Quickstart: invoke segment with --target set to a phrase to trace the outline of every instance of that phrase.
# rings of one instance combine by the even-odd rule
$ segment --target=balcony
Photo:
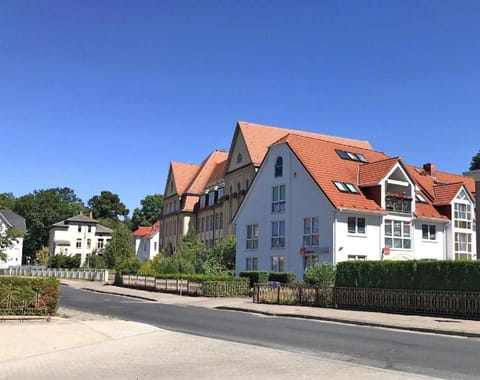
[[[405,194],[393,194],[389,193],[385,198],[385,207],[387,211],[390,211],[407,214],[410,214],[412,209],[411,208],[412,198]]]

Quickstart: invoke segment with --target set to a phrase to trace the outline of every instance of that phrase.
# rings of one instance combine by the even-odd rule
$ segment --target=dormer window
[[[282,177],[283,173],[283,158],[280,156],[279,156],[276,161],[275,166],[275,177]]]

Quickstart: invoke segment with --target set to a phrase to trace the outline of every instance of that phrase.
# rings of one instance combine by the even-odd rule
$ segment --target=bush
[[[273,281],[282,283],[287,284],[291,284],[295,282],[296,277],[295,273],[291,272],[269,272],[268,281]]]
[[[304,276],[304,282],[307,287],[316,288],[321,288],[323,289],[328,288],[332,288],[335,284],[335,267],[330,263],[324,263],[321,265],[316,261],[313,265],[305,269]]]
[[[0,314],[18,314],[24,312],[36,315],[42,315],[46,312],[50,315],[54,315],[57,310],[60,292],[60,283],[58,279],[52,278],[35,278],[13,277],[0,277],[0,299],[4,300],[8,298],[12,301],[8,304],[4,303],[0,304]]]
[[[480,291],[480,261],[411,261],[375,261],[353,262],[342,262],[337,264],[335,287],[341,287],[404,289],[429,290],[474,291]]]
[[[52,256],[50,257],[48,266],[51,268],[76,269],[80,268],[80,257],[76,256],[69,256],[62,254],[57,254],[59,255]]]
[[[242,278],[248,278],[249,280],[250,285],[251,289],[253,287],[255,283],[267,283],[269,279],[269,272],[265,271],[244,271],[239,273],[239,277]]]

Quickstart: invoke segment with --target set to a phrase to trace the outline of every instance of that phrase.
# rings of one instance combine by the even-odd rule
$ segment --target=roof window
[[[348,160],[357,161],[367,163],[368,161],[365,156],[359,153],[350,152],[341,150],[340,149],[336,149],[337,154],[343,159]]]
[[[416,201],[420,202],[421,203],[428,203],[426,199],[421,195],[419,194],[415,194]]]
[[[341,182],[337,181],[333,181],[334,185],[336,186],[339,191],[347,193],[359,194],[359,190],[351,183]]]

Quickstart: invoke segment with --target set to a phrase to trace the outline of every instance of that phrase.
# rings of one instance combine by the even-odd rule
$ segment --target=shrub
[[[58,279],[52,278],[35,278],[13,277],[0,277],[0,299],[5,300],[8,296],[11,301],[8,306],[5,302],[0,305],[0,314],[17,314],[23,312],[28,312],[32,314],[39,315],[44,314],[45,310],[50,315],[54,315],[57,310],[60,292],[60,283]],[[7,306],[11,310],[5,310]],[[24,308],[28,310],[21,310]]]
[[[253,287],[255,283],[267,283],[269,279],[269,272],[265,271],[244,271],[239,273],[239,277],[243,278],[247,278],[249,279],[250,287]]]
[[[291,284],[295,282],[296,277],[295,273],[291,272],[269,272],[268,281],[273,281],[282,283],[287,284]]]
[[[69,256],[62,254],[57,254],[59,255],[52,256],[50,257],[48,266],[51,268],[76,269],[80,267],[80,257],[76,256]]]
[[[312,265],[305,269],[304,276],[305,286],[313,288],[320,288],[324,289],[333,287],[335,284],[335,267],[330,263],[323,263],[321,266],[317,261]]]

